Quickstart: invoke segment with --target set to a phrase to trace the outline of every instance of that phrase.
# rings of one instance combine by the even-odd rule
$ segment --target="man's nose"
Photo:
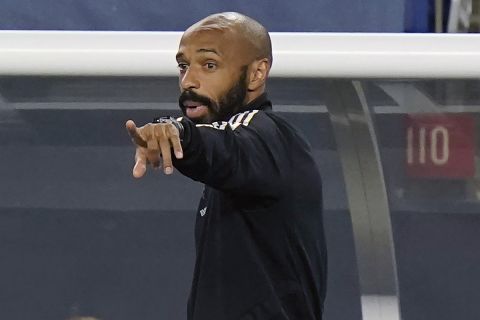
[[[181,80],[181,86],[183,90],[199,89],[200,84],[194,72],[193,73],[191,69],[188,69],[183,76]]]

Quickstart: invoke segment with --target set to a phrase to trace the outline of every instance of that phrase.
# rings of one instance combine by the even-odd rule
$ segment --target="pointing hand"
[[[149,123],[141,127],[137,127],[131,119],[126,122],[126,128],[130,135],[134,144],[136,145],[135,162],[133,170],[133,177],[139,178],[143,177],[149,164],[156,168],[160,167],[161,160],[163,160],[163,167],[165,175],[173,173],[172,156],[172,148],[176,158],[179,159],[183,158],[183,152],[180,140],[178,127],[171,123]]]

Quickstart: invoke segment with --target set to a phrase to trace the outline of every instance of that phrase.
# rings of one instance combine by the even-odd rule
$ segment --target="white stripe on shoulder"
[[[247,127],[255,115],[260,111],[258,110],[253,110],[237,114],[231,117],[228,122],[224,121],[220,122],[214,122],[211,124],[196,124],[196,127],[206,127],[215,129],[220,130],[225,130],[228,124],[230,126],[232,130],[234,130],[238,128],[238,127],[242,125]]]
[[[243,120],[243,125],[246,126],[248,126],[250,122],[253,118],[259,111],[260,110],[254,110],[250,112],[249,112],[244,121]]]
[[[242,114],[240,113],[241,114],[236,114],[229,119],[228,122],[231,123],[235,123],[237,120]]]
[[[196,127],[206,127],[215,129],[220,130],[225,130],[225,129],[228,124],[228,123],[224,121],[222,122],[215,122],[211,124],[196,124]]]
[[[234,130],[243,123],[241,122],[246,113],[248,113],[249,112],[244,112],[234,115],[228,122],[229,124],[232,129],[233,130]]]

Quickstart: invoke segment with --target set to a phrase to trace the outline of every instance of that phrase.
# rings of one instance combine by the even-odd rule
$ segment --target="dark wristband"
[[[166,123],[173,124],[178,130],[180,139],[183,139],[184,133],[184,128],[181,122],[172,117],[158,117],[153,119],[152,123]]]

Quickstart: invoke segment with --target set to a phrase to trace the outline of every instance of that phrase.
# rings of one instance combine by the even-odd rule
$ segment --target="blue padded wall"
[[[0,29],[69,30],[132,30],[181,31],[196,21],[212,13],[226,11],[238,11],[258,19],[271,31],[364,32],[404,32],[404,0],[328,0],[278,1],[270,0],[258,1],[190,0],[167,1],[143,0],[62,0],[2,0],[0,4]]]

